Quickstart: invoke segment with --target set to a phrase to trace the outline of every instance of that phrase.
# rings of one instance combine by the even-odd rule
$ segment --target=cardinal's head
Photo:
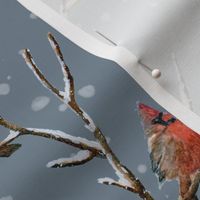
[[[161,112],[155,109],[141,103],[138,103],[138,112],[142,122],[144,130],[148,140],[148,144],[152,166],[152,170],[158,175],[159,181],[175,179],[175,178],[179,180],[180,184],[180,195],[183,196],[189,191],[189,187],[192,183],[193,179],[200,168],[200,135],[192,130],[180,121],[170,114]]]
[[[168,127],[173,127],[173,124],[176,120],[176,118],[170,114],[168,113],[164,113],[154,109],[144,104],[140,103],[138,103],[138,108],[139,114],[142,120],[142,124],[145,132],[146,134],[150,134],[154,133],[161,134],[159,133],[163,131]],[[170,125],[172,126],[169,126]]]

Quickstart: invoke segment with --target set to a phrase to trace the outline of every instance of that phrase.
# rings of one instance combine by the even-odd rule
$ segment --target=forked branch
[[[113,185],[138,194],[142,199],[149,200],[153,200],[153,198],[143,185],[128,168],[121,164],[120,160],[119,160],[110,147],[104,135],[98,126],[97,127],[92,119],[78,104],[76,100],[75,95],[74,81],[70,71],[64,60],[64,58],[59,45],[53,35],[50,32],[48,35],[48,39],[54,51],[61,66],[64,78],[64,91],[60,91],[49,82],[42,73],[35,63],[29,50],[25,49],[22,54],[23,58],[24,58],[26,63],[33,72],[42,85],[48,89],[62,101],[66,104],[82,119],[85,124],[85,126],[94,136],[97,142],[87,140],[83,138],[79,138],[77,143],[77,138],[64,133],[60,131],[56,131],[43,129],[29,129],[17,126],[8,122],[1,117],[0,124],[8,128],[17,132],[14,137],[10,137],[2,145],[8,144],[16,138],[22,135],[28,134],[31,135],[35,135],[53,139],[68,144],[77,148],[82,149],[75,156],[68,158],[62,158],[51,162],[46,165],[49,167],[59,167],[80,165],[85,163],[92,159],[96,156],[102,156],[106,157],[109,163],[115,171],[118,178],[116,181],[110,178],[98,179],[99,183],[101,183],[109,185]]]

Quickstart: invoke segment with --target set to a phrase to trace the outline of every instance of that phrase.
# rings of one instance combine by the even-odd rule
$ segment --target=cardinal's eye
[[[152,124],[156,124],[160,122],[161,121],[157,118],[155,118],[152,120]]]
[[[163,114],[164,113],[160,112],[157,117],[152,120],[152,124],[162,124],[163,122],[162,118]]]

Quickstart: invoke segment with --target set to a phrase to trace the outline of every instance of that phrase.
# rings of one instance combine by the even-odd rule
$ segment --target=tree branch
[[[122,165],[117,157],[109,146],[105,137],[101,130],[97,127],[89,115],[77,104],[74,93],[74,81],[72,76],[68,67],[65,63],[61,50],[56,40],[50,32],[48,38],[53,49],[61,65],[62,70],[64,78],[65,90],[64,95],[52,86],[50,84],[44,76],[41,76],[41,72],[36,66],[34,62],[29,62],[33,59],[29,52],[25,51],[23,56],[30,69],[32,69],[34,73],[41,83],[57,96],[65,103],[68,104],[71,109],[82,119],[85,124],[85,127],[90,130],[98,141],[100,145],[102,150],[110,164],[115,171],[119,179],[117,183],[121,184],[114,184],[117,186],[125,189],[130,191],[130,187],[133,192],[138,194],[142,199],[149,200],[153,200],[153,198],[148,191],[146,191],[142,183],[136,178],[132,172]]]
[[[98,183],[107,185],[111,185],[116,186],[129,191],[134,193],[138,192],[136,191],[131,187],[127,186],[123,184],[118,181],[115,181],[114,179],[107,177],[103,178],[99,178],[98,180]]]
[[[37,78],[41,83],[44,87],[48,89],[59,98],[63,99],[63,95],[60,93],[63,93],[56,88],[48,81],[40,70],[35,63],[33,59],[29,49],[25,49],[22,51],[22,55],[27,65],[34,73]]]
[[[68,105],[69,105],[72,110],[78,115],[79,115],[86,124],[88,126],[89,126],[88,128],[92,129],[94,132],[95,128],[94,123],[90,117],[83,111],[77,103],[75,97],[75,92],[73,76],[72,76],[69,68],[65,63],[64,58],[59,45],[54,37],[51,33],[48,33],[48,39],[55,54],[61,66],[64,78],[65,88],[65,93],[61,99]]]
[[[96,155],[92,152],[87,150],[82,150],[80,151],[76,154],[73,156],[69,158],[60,158],[56,160],[49,162],[47,165],[48,168],[58,168],[69,167],[82,165],[93,159],[95,156]]]
[[[71,74],[69,69],[64,60],[64,58],[60,48],[59,45],[54,37],[51,33],[48,33],[48,39],[52,48],[54,51],[59,62],[60,63],[63,74],[63,79],[65,84],[64,93],[64,99],[67,101],[65,102],[75,101],[74,86],[73,76]]]
[[[0,142],[0,147],[4,145],[6,145],[10,143],[14,140],[20,136],[27,135],[39,136],[42,137],[55,140],[62,143],[67,144],[79,149],[84,150],[88,150],[92,152],[94,156],[104,157],[104,155],[99,144],[97,142],[88,140],[84,138],[78,137],[73,136],[58,130],[39,129],[27,128],[21,127],[8,121],[1,117],[0,120],[0,125],[13,131],[13,132],[10,133],[6,139]]]

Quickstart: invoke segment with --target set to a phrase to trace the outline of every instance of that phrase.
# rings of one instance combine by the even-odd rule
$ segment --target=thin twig
[[[41,81],[41,83],[44,87],[48,89],[54,94],[58,97],[62,99],[63,99],[63,95],[61,95],[61,92],[56,88],[48,81],[40,70],[35,63],[33,59],[29,49],[24,49],[24,51],[22,51],[22,55],[28,67],[32,70],[39,81]]]
[[[76,154],[73,156],[69,158],[60,158],[56,160],[49,162],[47,165],[48,168],[57,168],[70,167],[82,165],[88,162],[94,158],[95,156],[96,155],[92,152],[87,150],[82,150],[80,151]]]
[[[114,179],[109,178],[105,177],[107,178],[100,178],[98,179],[98,183],[107,185],[111,185],[119,187],[129,191],[132,192],[136,193],[136,191],[131,187],[126,186],[123,184],[122,184],[118,181],[112,180]]]
[[[59,45],[51,33],[48,33],[48,39],[52,48],[54,51],[61,66],[61,67],[63,74],[64,78],[65,88],[64,92],[67,93],[66,96],[68,101],[75,101],[74,86],[73,76],[72,76],[68,67],[65,62],[63,55],[60,49]]]
[[[74,81],[72,76],[68,67],[65,63],[61,50],[56,40],[50,32],[48,38],[53,49],[61,65],[64,77],[65,87],[65,91],[63,95],[59,95],[58,90],[53,89],[52,87],[48,87],[50,91],[57,95],[64,103],[68,104],[73,111],[83,120],[87,127],[94,135],[94,136],[98,141],[102,149],[102,150],[110,164],[115,171],[117,176],[118,176],[120,185],[118,184],[114,184],[117,186],[125,189],[130,191],[130,189],[139,195],[142,199],[149,200],[153,200],[153,198],[148,191],[146,191],[142,183],[136,178],[132,172],[122,165],[117,157],[109,146],[105,137],[101,130],[95,125],[93,121],[85,111],[83,111],[77,103],[75,97]],[[33,65],[30,67],[34,72],[36,76],[44,86],[49,85],[49,83],[45,77],[40,75],[40,71],[33,62],[25,62],[29,65]],[[32,57],[29,52],[29,56],[28,60],[30,61]],[[23,56],[27,61],[27,53]]]

